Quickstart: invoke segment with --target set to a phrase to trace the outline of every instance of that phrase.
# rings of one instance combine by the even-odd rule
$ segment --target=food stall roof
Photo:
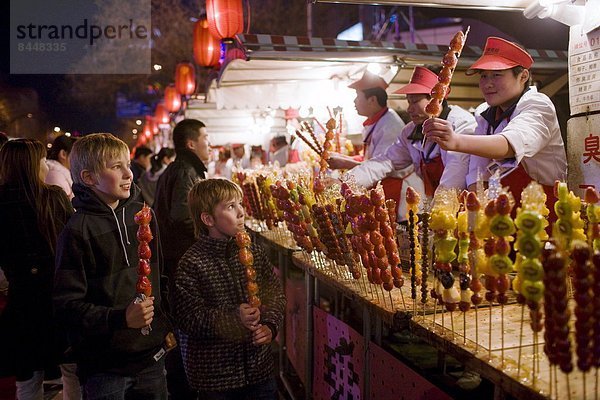
[[[531,0],[503,0],[499,1],[483,0],[400,0],[315,0],[315,2],[328,3],[366,4],[371,5],[400,5],[424,7],[462,8],[471,9],[499,10],[512,11],[523,11],[531,2]]]
[[[335,106],[325,94],[344,91],[349,83],[360,78],[369,63],[377,63],[387,68],[387,75],[382,76],[390,83],[389,94],[409,81],[414,66],[428,64],[438,64],[449,46],[377,41],[354,41],[333,39],[251,34],[242,34],[237,37],[248,59],[234,59],[223,65],[218,78],[211,83],[208,94],[208,101],[216,103],[218,108],[242,108],[318,106]],[[543,92],[546,86],[552,88],[551,96],[564,86],[567,69],[567,51],[526,49],[534,57],[533,75]],[[467,107],[477,105],[481,100],[477,77],[468,77],[463,73],[481,54],[482,48],[465,45],[452,81],[452,102]],[[353,97],[353,91],[341,95]],[[390,95],[390,99],[401,98],[397,95]]]

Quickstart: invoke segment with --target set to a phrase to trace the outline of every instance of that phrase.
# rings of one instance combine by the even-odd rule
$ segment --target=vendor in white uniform
[[[432,89],[438,82],[438,77],[436,73],[426,67],[415,67],[410,82],[393,93],[407,94],[408,110],[411,120],[404,128],[395,143],[382,155],[372,158],[349,171],[348,175],[353,176],[356,182],[365,187],[370,187],[379,180],[388,177],[393,177],[410,165],[414,165],[418,178],[409,176],[405,178],[400,201],[404,204],[404,193],[409,185],[423,194],[432,197],[438,186],[461,190],[466,188],[466,177],[469,166],[469,154],[443,150],[434,141],[423,141],[422,124],[429,117],[424,110],[431,98],[430,93]],[[457,106],[450,106],[444,98],[440,118],[448,121],[456,132],[460,134],[473,134],[476,124],[474,117],[467,111]]]
[[[497,37],[489,37],[482,56],[470,67],[466,74],[480,73],[479,87],[486,102],[476,110],[477,127],[474,135],[459,135],[448,122],[439,118],[428,120],[423,124],[423,130],[427,138],[437,143],[444,149],[463,152],[471,155],[467,184],[471,189],[477,181],[478,172],[486,182],[490,176],[490,171],[500,169],[503,185],[509,187],[518,205],[522,190],[533,179],[544,186],[551,215],[550,219],[554,218],[553,207],[555,200],[552,188],[555,180],[565,180],[567,175],[567,164],[564,146],[554,106],[550,99],[535,88],[527,86],[531,78],[529,69],[533,63],[533,59],[525,50],[513,43]]]
[[[356,90],[356,97],[354,101],[355,107],[358,114],[367,118],[363,123],[364,128],[362,135],[364,147],[364,161],[382,154],[394,143],[405,124],[395,111],[387,107],[387,95],[386,90],[388,86],[384,79],[366,70],[361,79],[347,86]],[[332,153],[328,163],[332,169],[350,169],[361,163],[361,160],[335,153]]]
[[[351,169],[365,161],[375,157],[382,156],[396,140],[405,124],[395,111],[387,107],[387,95],[386,90],[388,86],[384,79],[366,70],[360,80],[349,85],[349,88],[355,89],[356,95],[354,102],[356,110],[359,115],[367,117],[363,124],[364,128],[362,135],[364,147],[364,156],[362,160],[335,153],[331,154],[328,161],[331,169]],[[386,198],[399,199],[402,183],[399,179],[390,178],[382,181]],[[412,166],[406,174],[412,173]]]

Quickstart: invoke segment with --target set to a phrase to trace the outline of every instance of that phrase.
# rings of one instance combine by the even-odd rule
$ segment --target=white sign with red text
[[[568,163],[569,167],[568,174],[568,186],[576,194],[582,197],[586,186],[592,186],[600,191],[600,114],[576,117],[570,119],[567,124],[567,133]]]

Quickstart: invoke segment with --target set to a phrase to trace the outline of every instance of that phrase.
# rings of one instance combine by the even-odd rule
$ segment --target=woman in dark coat
[[[0,263],[9,283],[9,288],[6,308],[0,316],[0,372],[4,375],[15,375],[17,382],[17,398],[21,400],[30,399],[43,399],[44,370],[56,369],[58,362],[58,350],[53,327],[51,292],[53,285],[55,248],[57,236],[74,210],[60,186],[47,186],[44,181],[47,171],[45,146],[37,140],[20,139],[7,142],[0,149]]]

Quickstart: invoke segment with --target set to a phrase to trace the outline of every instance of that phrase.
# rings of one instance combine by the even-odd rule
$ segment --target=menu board
[[[571,115],[584,114],[600,110],[600,28],[596,28],[588,33],[584,32],[581,25],[577,25],[570,28],[569,53],[569,95]]]

